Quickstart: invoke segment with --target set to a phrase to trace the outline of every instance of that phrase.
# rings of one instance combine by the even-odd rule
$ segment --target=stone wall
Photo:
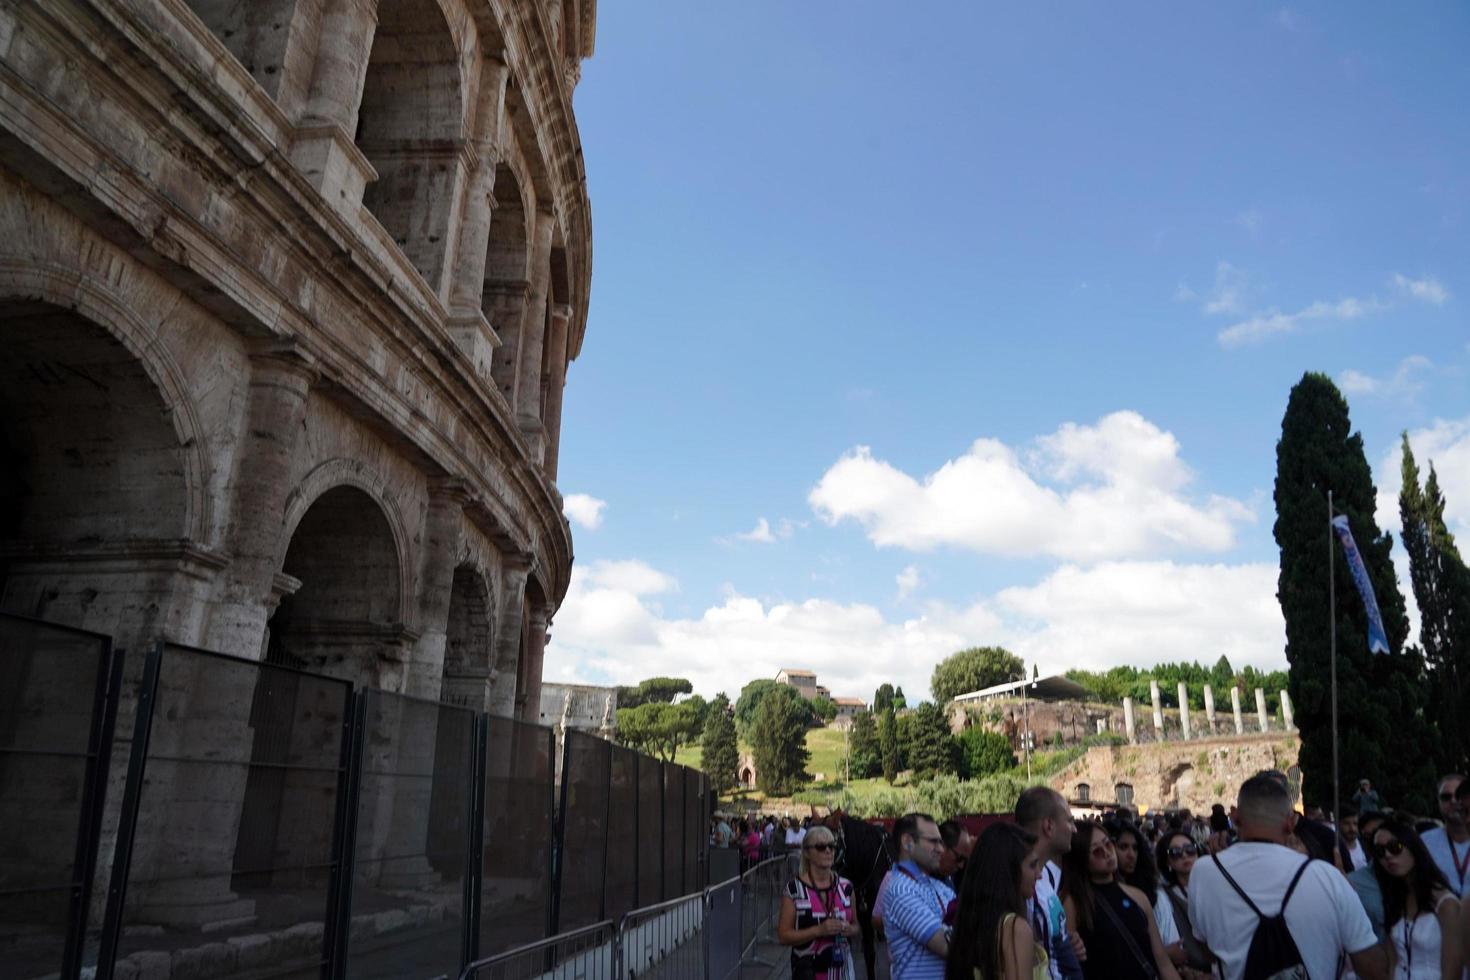
[[[1263,769],[1278,769],[1289,774],[1298,799],[1300,792],[1298,762],[1299,740],[1292,734],[1272,733],[1134,745],[1105,746],[1088,749],[1085,756],[1050,780],[1050,785],[1070,800],[1080,799],[1079,785],[1085,784],[1092,802],[1117,802],[1119,785],[1132,787],[1132,805],[1143,812],[1166,808],[1188,808],[1196,812],[1208,812],[1212,803],[1232,803],[1241,782]]]
[[[542,685],[539,723],[548,727],[561,727],[590,732],[611,740],[616,733],[617,687],[548,683]]]

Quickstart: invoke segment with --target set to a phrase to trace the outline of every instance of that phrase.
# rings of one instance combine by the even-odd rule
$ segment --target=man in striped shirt
[[[943,980],[950,933],[945,917],[955,896],[951,888],[938,879],[944,843],[936,822],[927,814],[911,813],[899,818],[894,827],[893,836],[900,859],[892,870],[884,902],[884,923],[888,938],[892,980]]]

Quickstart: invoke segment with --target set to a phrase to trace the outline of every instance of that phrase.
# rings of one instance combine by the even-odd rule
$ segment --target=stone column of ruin
[[[488,700],[486,710],[493,716],[509,718],[514,717],[520,642],[523,630],[524,598],[529,564],[516,556],[506,560],[501,570],[495,593],[495,611],[492,630],[493,646]]]
[[[546,388],[544,396],[543,425],[546,449],[544,468],[549,480],[556,481],[559,456],[559,435],[561,422],[563,398],[568,364],[568,333],[573,309],[568,304],[557,304],[552,310],[550,325],[550,334],[547,340],[547,356],[550,371],[544,381]]]
[[[1216,712],[1214,699],[1211,685],[1207,684],[1203,687],[1205,707],[1205,712],[1208,731],[1209,736],[1213,737],[1216,733]]]
[[[1126,735],[1129,742],[1133,743],[1137,741],[1136,736],[1134,709],[1133,699],[1129,696],[1125,696],[1123,700],[1124,718]]]
[[[521,720],[534,724],[539,722],[540,695],[545,649],[549,637],[548,632],[549,623],[548,610],[542,605],[533,605],[528,610],[529,626],[525,664],[526,676],[523,683],[525,701]]]
[[[1258,718],[1261,733],[1269,731],[1268,716],[1264,690],[1258,687],[1255,691]]]
[[[1188,741],[1191,737],[1188,694],[1186,684],[1182,681],[1177,684],[1182,738]]]
[[[531,244],[529,297],[522,321],[516,376],[514,409],[518,426],[530,445],[532,458],[539,463],[544,462],[545,432],[542,417],[540,374],[546,336],[551,247],[556,224],[554,215],[549,211],[537,211],[534,223],[534,239]]]
[[[454,571],[463,536],[463,514],[468,492],[462,480],[441,480],[430,486],[417,590],[419,635],[411,652],[403,691],[407,694],[431,700],[440,700]]]
[[[1234,726],[1236,734],[1241,736],[1244,732],[1243,718],[1239,688],[1232,686],[1231,692]]]
[[[1295,731],[1293,707],[1288,690],[1282,690],[1280,693],[1284,726],[1287,731]]]
[[[1157,681],[1150,680],[1150,687],[1154,725],[1157,737],[1161,742],[1164,737],[1164,720],[1159,687]]]
[[[231,509],[225,547],[231,558],[229,566],[221,572],[200,644],[206,649],[259,659],[265,647],[266,623],[287,587],[276,587],[286,544],[281,524],[292,482],[291,465],[304,414],[308,392],[317,375],[313,358],[290,343],[261,348],[252,358],[246,418],[234,457],[231,480],[226,492]]]
[[[306,105],[293,135],[290,153],[291,160],[321,194],[325,202],[350,220],[355,220],[366,184],[377,178],[376,171],[353,141],[377,22],[377,0],[327,0],[321,12],[318,47]]]

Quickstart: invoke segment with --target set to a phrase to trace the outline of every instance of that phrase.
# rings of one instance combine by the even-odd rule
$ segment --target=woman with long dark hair
[[[963,879],[956,921],[946,962],[946,980],[1047,980],[1050,974],[1045,950],[1038,944],[1027,917],[1027,901],[1033,897],[1042,862],[1034,851],[1036,836],[1012,823],[996,823],[985,829],[974,848]]]
[[[1064,857],[1060,891],[1068,920],[1080,935],[1087,954],[1082,963],[1084,978],[1091,980],[1180,980],[1178,973],[1166,954],[1148,897],[1133,886],[1117,882],[1117,854],[1112,840],[1101,825],[1093,821],[1080,821],[1069,851]]]
[[[1135,888],[1153,902],[1153,916],[1167,955],[1177,968],[1185,963],[1186,956],[1174,918],[1160,890],[1160,880],[1152,849],[1140,831],[1129,822],[1123,821],[1109,826],[1109,832],[1113,839],[1118,863],[1118,880]],[[1169,831],[1169,836],[1176,834],[1188,834],[1182,831]]]
[[[1188,884],[1196,860],[1207,852],[1207,847],[1197,844],[1191,836],[1181,831],[1169,831],[1158,842],[1156,857],[1162,880],[1155,908],[1156,919],[1161,912],[1172,920],[1184,956],[1182,960],[1171,953],[1171,958],[1186,978],[1191,975],[1208,976],[1215,960],[1208,948],[1194,936],[1189,916],[1188,897]]]
[[[1384,920],[1394,955],[1393,980],[1434,980],[1460,977],[1463,966],[1459,906],[1443,875],[1414,829],[1405,821],[1393,817],[1379,826],[1373,834],[1374,872],[1383,896]]]

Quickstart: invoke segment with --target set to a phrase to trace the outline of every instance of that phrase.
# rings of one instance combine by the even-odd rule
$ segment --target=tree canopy
[[[658,755],[666,761],[672,761],[678,745],[696,735],[699,730],[697,710],[690,704],[675,705],[658,702],[647,702],[632,708],[617,709],[618,741],[640,751]]]
[[[877,730],[880,750],[880,762],[883,776],[888,783],[893,784],[901,767],[901,763],[895,716],[893,710],[886,710],[878,718]]]
[[[954,741],[950,733],[944,711],[939,705],[925,701],[905,717],[912,719],[908,750],[908,765],[920,779],[942,774],[953,774],[957,767]]]
[[[815,720],[810,704],[795,688],[771,679],[757,679],[748,683],[742,688],[735,707],[735,717],[738,733],[747,741],[753,741],[752,734],[756,718],[765,699],[773,695],[790,701],[804,725],[812,724]]]
[[[796,790],[809,778],[806,770],[809,754],[805,746],[807,716],[804,712],[805,700],[794,690],[784,685],[778,687],[790,692],[791,698],[772,691],[762,698],[751,729],[750,740],[757,771],[758,787],[769,795],[788,795]]]
[[[637,686],[621,686],[617,687],[618,707],[623,708],[633,708],[649,702],[671,703],[677,695],[693,693],[692,683],[685,678],[662,677],[654,677],[641,681]]]
[[[736,730],[728,698],[721,692],[709,704],[703,728],[701,762],[703,770],[709,777],[712,788],[720,795],[728,793],[737,785],[738,775],[739,754]]]
[[[878,737],[877,726],[873,714],[867,711],[859,711],[853,717],[848,739],[850,776],[855,779],[868,778],[880,774],[882,770],[882,756]]]
[[[1025,679],[1024,665],[1020,658],[999,647],[973,647],[956,652],[935,665],[931,679],[931,693],[936,703],[942,706],[957,696],[1000,684]]]

